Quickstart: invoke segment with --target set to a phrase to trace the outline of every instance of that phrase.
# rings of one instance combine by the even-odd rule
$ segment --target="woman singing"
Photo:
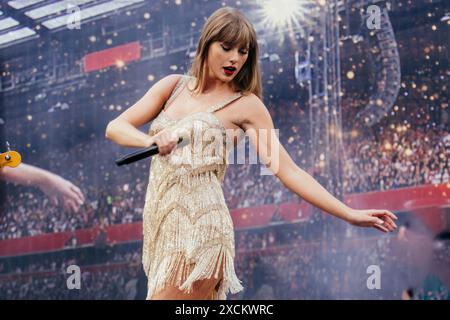
[[[140,100],[107,125],[106,137],[120,145],[131,147],[146,147],[156,144],[160,152],[152,160],[143,216],[143,266],[148,278],[148,299],[226,299],[227,292],[236,293],[243,289],[234,269],[235,246],[233,224],[224,197],[221,185],[224,179],[229,151],[238,143],[241,133],[247,135],[264,163],[286,187],[313,205],[355,226],[372,227],[384,232],[392,231],[397,227],[392,220],[398,218],[388,210],[357,210],[350,208],[327,192],[315,179],[296,165],[283,147],[275,134],[272,119],[261,99],[261,74],[258,59],[258,46],[255,30],[246,17],[236,9],[225,7],[214,12],[205,23],[198,43],[196,55],[188,75],[171,74],[155,83]],[[179,135],[188,136],[190,144],[182,147],[176,147]],[[136,129],[152,120],[148,135]]]

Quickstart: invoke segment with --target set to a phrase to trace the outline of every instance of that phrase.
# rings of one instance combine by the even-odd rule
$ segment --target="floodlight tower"
[[[342,127],[340,61],[339,38],[338,0],[334,0],[318,1],[318,13],[315,26],[308,27],[307,54],[310,60],[310,72],[311,76],[308,82],[309,98],[309,115],[310,125],[311,163],[315,170],[315,178],[332,194],[339,199],[343,199],[343,140]]]
[[[309,91],[309,115],[311,155],[311,166],[315,168],[314,177],[331,193],[336,197],[342,199],[343,195],[342,177],[343,173],[343,160],[342,153],[343,149],[340,93],[341,91],[339,37],[338,0],[285,0],[281,1],[265,0],[262,4],[260,13],[263,18],[260,29],[280,29],[286,31],[298,30],[303,36],[303,42],[297,43],[295,70],[295,77],[299,86]],[[323,216],[316,213],[315,218],[319,219]]]

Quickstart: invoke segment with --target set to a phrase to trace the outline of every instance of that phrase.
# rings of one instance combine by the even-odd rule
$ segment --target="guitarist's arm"
[[[16,168],[4,167],[0,169],[0,179],[10,182],[28,186],[37,187],[48,196],[54,205],[60,204],[67,210],[77,212],[85,199],[80,189],[69,181],[49,171],[27,164],[21,163]]]
[[[44,180],[48,179],[50,172],[27,164],[21,163],[15,168],[11,168],[6,166],[0,169],[0,179],[10,182],[28,186],[38,186],[41,184],[47,182]]]

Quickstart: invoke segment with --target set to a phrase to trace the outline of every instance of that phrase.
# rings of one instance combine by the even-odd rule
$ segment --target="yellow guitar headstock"
[[[21,156],[18,152],[10,150],[9,144],[10,143],[6,142],[7,148],[7,152],[3,153],[0,153],[0,168],[2,168],[5,166],[13,167],[13,168],[18,166],[21,162]]]

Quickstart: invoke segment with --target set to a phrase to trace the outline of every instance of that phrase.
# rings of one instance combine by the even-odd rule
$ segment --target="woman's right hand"
[[[159,154],[163,156],[171,153],[171,152],[177,145],[179,138],[177,134],[171,130],[167,129],[164,129],[155,135],[150,137],[148,146],[155,144],[158,146]]]

